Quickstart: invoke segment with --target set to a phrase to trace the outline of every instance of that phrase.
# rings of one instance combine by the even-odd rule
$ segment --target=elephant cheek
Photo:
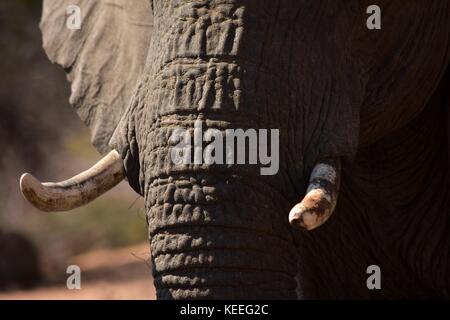
[[[158,299],[193,299],[197,298],[220,299],[291,299],[296,298],[296,258],[286,219],[281,219],[276,205],[281,200],[268,196],[268,190],[242,178],[227,179],[219,175],[205,175],[193,173],[187,176],[173,176],[163,179],[156,179],[148,185],[146,199],[153,266],[153,272]]]

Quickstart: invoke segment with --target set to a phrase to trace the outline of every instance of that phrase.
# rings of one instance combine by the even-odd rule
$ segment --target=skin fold
[[[67,2],[46,0],[41,26],[45,48],[50,59],[64,67],[72,84],[71,102],[93,133],[93,142],[103,153],[114,148],[121,155],[129,185],[145,199],[155,283],[158,299],[245,299],[448,298],[450,294],[449,255],[450,250],[449,131],[449,102],[450,2],[411,0],[407,7],[393,0],[378,1],[383,13],[382,30],[368,30],[366,25],[368,1],[263,1],[259,0],[187,1],[138,0],[134,6],[121,0],[114,6],[102,2],[70,1],[89,13],[80,31],[58,30]],[[207,129],[279,129],[280,166],[277,175],[263,176],[255,165],[194,164],[177,166],[170,159],[170,136],[175,128],[190,129],[199,118]],[[324,225],[310,232],[295,231],[288,222],[289,211],[305,194],[310,173],[317,161],[328,158],[342,160],[341,184],[335,212]],[[371,265],[379,265],[382,273],[382,290],[368,290],[366,268]]]

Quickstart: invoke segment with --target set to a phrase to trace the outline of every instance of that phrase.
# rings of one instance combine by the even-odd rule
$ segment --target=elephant
[[[124,179],[145,201],[154,281],[158,299],[445,299],[450,297],[450,175],[449,171],[450,103],[450,2],[446,0],[376,1],[380,11],[380,28],[368,28],[370,0],[176,0],[101,0],[44,0],[41,24],[43,46],[50,60],[63,67],[71,84],[70,103],[91,131],[92,143],[105,157],[89,170],[60,183],[44,183],[25,173],[20,182],[24,196],[43,211],[64,211],[88,203]],[[191,130],[200,119],[205,127],[223,133],[231,129],[279,130],[279,140],[272,152],[279,150],[279,168],[276,174],[260,175],[259,164],[177,163],[171,162],[172,136],[176,128]],[[78,5],[81,21],[79,28],[69,28],[67,6]]]

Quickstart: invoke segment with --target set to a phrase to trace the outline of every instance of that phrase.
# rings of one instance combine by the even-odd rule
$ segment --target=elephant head
[[[42,184],[30,175],[23,175],[21,185],[24,195],[39,208],[49,211],[67,210],[92,200],[125,178],[133,189],[145,198],[157,298],[296,298],[298,290],[303,297],[367,297],[372,295],[365,286],[365,267],[371,262],[381,264],[385,270],[408,271],[417,279],[416,293],[449,294],[449,284],[438,284],[443,275],[448,275],[448,251],[434,264],[426,264],[426,252],[442,252],[449,248],[443,229],[437,226],[435,238],[424,252],[418,250],[408,256],[407,245],[415,243],[412,234],[422,234],[420,225],[432,228],[431,220],[438,219],[448,226],[449,218],[447,175],[421,174],[411,181],[412,174],[440,165],[444,171],[448,169],[444,75],[450,58],[450,4],[446,1],[411,0],[407,6],[391,0],[377,1],[382,9],[382,30],[370,30],[366,26],[368,1],[301,1],[221,0],[191,1],[133,0],[72,1],[45,0],[41,25],[45,49],[50,59],[64,68],[73,87],[70,101],[81,118],[91,130],[93,144],[107,156],[91,169],[67,181]],[[279,140],[270,149],[279,151],[279,168],[275,175],[261,175],[255,164],[186,163],[176,164],[171,157],[173,131],[181,129],[191,132],[197,121],[220,135],[234,129],[279,130]],[[72,30],[66,26],[67,7],[75,3],[81,10],[81,30]],[[399,296],[405,285],[402,276],[386,280],[385,296]],[[432,159],[419,168],[408,165],[424,154]],[[308,233],[296,231],[289,223],[304,230],[314,229],[329,219],[334,209],[333,217],[324,226]],[[388,255],[392,240],[387,233],[398,235],[399,245]],[[432,266],[440,276],[424,277],[425,269]],[[427,178],[435,182],[426,192],[422,184]],[[425,197],[414,202],[419,190]],[[390,231],[404,229],[404,234]],[[413,203],[424,206],[416,210]]]

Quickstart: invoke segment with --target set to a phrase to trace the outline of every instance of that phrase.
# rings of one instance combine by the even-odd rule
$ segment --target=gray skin
[[[93,143],[103,153],[114,147],[121,154],[130,186],[145,198],[155,283],[159,299],[208,298],[320,299],[339,298],[450,298],[450,266],[449,116],[449,80],[446,73],[450,55],[450,1],[411,0],[406,6],[401,1],[385,0],[376,1],[382,10],[382,30],[368,30],[366,8],[373,2],[363,0],[267,1],[263,0],[185,1],[116,0],[118,5],[106,5],[104,1],[45,0],[41,26],[45,48],[50,59],[64,67],[72,84],[71,102],[91,130]],[[261,176],[256,166],[200,165],[178,168],[170,160],[168,139],[174,127],[191,128],[197,118],[205,120],[208,127],[224,130],[228,128],[280,129],[280,171],[274,176]],[[337,156],[343,160],[342,185],[335,213],[325,225],[311,232],[293,230],[288,223],[288,212],[304,195],[309,175],[317,160]],[[73,32],[65,27],[65,8],[70,4],[79,4],[83,15],[82,29]],[[379,265],[382,272],[382,290],[367,290],[368,265]]]

